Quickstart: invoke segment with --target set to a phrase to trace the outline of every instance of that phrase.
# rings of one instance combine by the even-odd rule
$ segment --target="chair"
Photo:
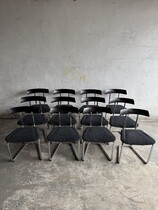
[[[105,92],[106,95],[109,95],[109,98],[107,107],[110,108],[111,108],[113,114],[114,112],[114,107],[115,109],[115,113],[118,114],[121,112],[119,111],[125,107],[121,105],[118,105],[118,103],[116,107],[116,104],[115,105],[111,104],[110,103],[111,99],[112,101],[112,95],[114,99],[117,95],[117,98],[121,97],[120,96],[120,94],[122,94],[126,95],[127,93],[128,92],[124,89],[107,89]]]
[[[52,160],[53,155],[54,156],[61,144],[65,143],[70,145],[74,155],[77,160],[80,160],[80,136],[78,132],[75,128],[72,123],[72,113],[78,113],[78,108],[69,106],[65,107],[56,107],[52,108],[51,112],[59,115],[59,126],[52,129],[52,131],[48,134],[47,138],[49,154],[49,160]],[[62,119],[61,118],[62,114],[67,114],[67,115],[69,118],[69,125],[63,125],[61,122]],[[53,152],[51,152],[51,143],[53,143],[57,144],[57,145]],[[74,146],[77,142],[78,146],[78,153],[76,150]]]
[[[46,116],[43,113],[42,105],[41,102],[46,102],[46,98],[42,96],[25,96],[27,97],[22,97],[21,99],[21,103],[28,102],[30,106],[35,108],[40,111],[39,112],[34,114],[34,118],[36,126],[37,125],[45,125],[47,122]],[[19,126],[23,124],[28,126],[32,126],[34,124],[33,119],[31,114],[29,115],[27,115],[22,118],[17,122]],[[34,103],[36,104],[32,104],[32,102]]]
[[[111,110],[113,114],[110,118],[109,120],[110,130],[112,126],[113,127],[123,128],[125,119],[126,117],[119,114],[118,116],[115,111],[115,109],[119,106],[123,106],[121,107],[125,108],[126,104],[134,104],[134,100],[130,98],[116,98],[112,100],[111,99],[110,104],[113,103],[113,109]],[[129,128],[135,127],[135,121],[129,117],[127,117],[126,122],[126,126]],[[138,124],[137,125],[138,127]]]
[[[26,106],[21,106],[23,107],[15,107],[10,109],[10,114],[20,113],[20,117],[21,115],[22,116],[22,113],[31,113],[33,123],[33,127],[29,127],[24,125],[26,124],[22,124],[21,127],[19,127],[13,130],[5,139],[6,143],[7,143],[8,151],[10,156],[10,160],[12,161],[16,161],[15,160],[23,149],[28,144],[34,143],[36,145],[38,154],[40,160],[42,160],[42,156],[40,142],[40,134],[38,129],[36,126],[34,118],[34,113],[40,111],[36,109],[38,108]],[[22,144],[22,145],[18,151],[13,155],[12,154],[10,146],[10,144]],[[22,121],[22,117],[21,117],[21,121]]]
[[[44,88],[35,88],[33,89],[28,89],[27,91],[27,95],[33,94],[35,96],[39,96],[39,94],[42,94],[43,97],[45,97],[45,94],[49,94],[49,90]],[[48,104],[46,104],[46,100],[45,99],[44,104],[40,104],[41,110],[42,108],[42,113],[48,113],[50,110],[50,108]],[[37,104],[37,100],[36,103],[34,106],[40,106]]]
[[[88,115],[83,115],[83,116],[80,121],[80,124],[83,126],[88,126],[90,125],[90,121],[91,121],[91,125],[95,126],[99,126],[101,123],[101,118],[103,121],[102,124],[105,125],[103,126],[108,125],[108,121],[103,117],[103,119],[102,119],[101,115],[94,115],[86,114]],[[105,98],[99,97],[86,97],[81,99],[81,103],[86,103],[86,105],[84,105],[79,109],[82,114],[84,109],[84,108],[89,107],[95,107],[99,105],[99,103],[105,103]],[[90,104],[91,103],[93,104]]]
[[[86,154],[89,146],[90,144],[94,144],[99,145],[102,150],[109,161],[111,161],[113,157],[113,153],[115,137],[112,133],[113,132],[109,131],[106,127],[103,127],[103,113],[105,113],[109,112],[109,109],[105,107],[99,107],[95,106],[97,107],[88,107],[84,109],[83,113],[86,114],[90,114],[91,116],[91,120],[93,114],[97,114],[95,115],[101,114],[102,118],[101,122],[99,126],[93,126],[91,123],[92,122],[90,119],[90,126],[86,128],[85,129],[82,136],[82,160],[84,160]],[[102,144],[110,144],[108,143],[112,143],[112,149],[110,157],[106,152]]]
[[[120,163],[121,159],[122,152],[124,145],[127,145],[137,156],[144,164],[147,164],[149,162],[154,144],[155,144],[155,140],[150,136],[142,130],[138,130],[137,127],[137,126],[133,129],[127,129],[126,124],[127,120],[127,116],[132,114],[136,116],[135,126],[137,123],[139,115],[141,115],[149,117],[149,113],[147,110],[139,109],[123,109],[125,110],[121,110],[121,115],[125,115],[126,116],[126,120],[125,120],[123,129],[121,131],[120,135],[122,143],[122,145],[117,147],[117,163]],[[145,146],[150,145],[151,147],[147,160],[144,159],[133,147],[133,145]],[[120,148],[121,146],[121,150]]]
[[[50,115],[52,114],[56,114],[51,117],[51,115],[48,121],[48,126],[51,125],[55,126],[59,126],[59,124],[64,125],[69,125],[69,115],[66,113],[62,113],[60,116],[60,123],[59,120],[59,113],[54,113],[51,109],[50,114]],[[51,102],[52,103],[56,103],[58,104],[54,107],[62,107],[60,108],[69,107],[74,107],[69,103],[75,103],[76,101],[74,97],[62,96],[60,97],[54,97]],[[77,122],[74,116],[72,114],[71,116],[72,120],[72,124],[75,125]],[[62,102],[65,102],[65,104],[62,104]]]

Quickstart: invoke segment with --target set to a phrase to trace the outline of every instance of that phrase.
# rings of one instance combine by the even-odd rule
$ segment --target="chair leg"
[[[37,145],[37,151],[39,159],[40,160],[42,160],[42,154],[41,150],[40,139],[38,139],[38,141],[36,145]]]
[[[7,143],[7,146],[10,158],[11,161],[14,162],[18,156],[27,144],[28,143],[23,144],[18,150],[13,157],[13,155],[12,155],[9,143]]]
[[[111,161],[113,158],[113,153],[114,147],[114,143],[113,141],[111,153],[111,157],[109,156],[102,145],[100,143],[99,145],[104,154],[109,161]]]
[[[86,146],[85,142],[83,142],[82,149],[82,161],[84,161],[85,157],[89,147],[90,143],[86,143],[88,144]]]
[[[136,155],[144,164],[147,164],[149,162],[153,148],[154,145],[152,145],[150,149],[149,155],[146,161],[132,146],[129,146],[129,147]]]
[[[71,143],[70,145],[73,153],[77,161],[78,159],[78,162],[81,158],[80,157],[80,142],[79,140],[77,144],[78,150],[77,152],[73,144]]]
[[[50,160],[51,161],[53,156],[54,156],[58,149],[62,143],[58,143],[56,147],[52,153],[51,150],[51,144],[50,146],[51,142],[48,142],[48,157],[49,155],[48,160]]]
[[[115,161],[119,164],[121,160],[121,158],[123,147],[124,146],[122,142],[122,145],[117,147],[117,161]],[[121,146],[121,150],[119,149]],[[120,150],[120,151],[119,152],[119,150]]]

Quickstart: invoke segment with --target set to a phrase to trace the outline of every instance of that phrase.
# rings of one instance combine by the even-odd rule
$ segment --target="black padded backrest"
[[[21,112],[27,113],[31,113],[31,112],[35,113],[39,113],[40,109],[39,111],[39,107],[29,106],[20,106],[18,107],[14,107],[9,110],[10,115],[11,114],[18,113],[23,113]]]
[[[60,96],[62,97],[53,97],[52,101],[51,102],[51,103],[58,102],[64,102],[62,101],[67,102],[71,102],[75,103],[76,101],[74,97],[68,97],[64,96],[66,97]]]
[[[41,102],[46,102],[46,97],[42,96],[25,96],[27,97],[22,97],[21,99],[21,103],[26,102],[33,102],[31,101],[37,102],[38,101],[39,102],[43,101]]]
[[[27,94],[40,93],[49,93],[49,89],[41,88],[36,88],[32,89],[29,89],[27,90]]]
[[[105,98],[101,97],[85,97],[81,99],[81,103],[94,102],[100,102],[105,103]]]
[[[97,94],[102,95],[102,91],[98,89],[84,89],[80,91],[80,95],[87,94]]]
[[[55,89],[53,92],[54,96],[56,94],[60,94],[64,93],[71,94],[75,95],[75,90],[73,89]]]
[[[114,93],[121,94],[125,94],[126,96],[127,92],[125,89],[107,89],[106,91],[105,89],[105,94],[110,94]]]
[[[110,100],[109,104],[112,103],[123,103],[134,104],[134,100],[130,98],[117,98]]]
[[[53,107],[50,112],[51,114],[54,113],[78,113],[78,108],[77,107],[69,106],[65,106],[63,107],[61,106],[57,107]]]
[[[123,115],[133,114],[146,116],[149,117],[150,115],[149,116],[149,111],[148,110],[140,109],[132,108],[134,109],[127,108],[129,109],[124,109],[120,111],[120,114]]]
[[[94,107],[90,106],[88,108],[88,106],[84,108],[83,112],[84,114],[93,113],[111,113],[111,109],[106,107],[96,106],[92,106]]]

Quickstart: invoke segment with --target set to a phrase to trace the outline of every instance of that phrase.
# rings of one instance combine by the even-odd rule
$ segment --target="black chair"
[[[27,91],[27,95],[33,94],[35,96],[41,96],[41,93],[43,97],[47,97],[46,96],[45,94],[49,94],[49,89],[41,88],[36,88],[32,89],[28,89]],[[48,113],[50,110],[50,108],[48,104],[46,104],[46,100],[45,100],[43,105],[42,103],[39,105],[39,103],[38,105],[36,100],[36,103],[34,106],[39,106],[40,106],[41,110],[42,108],[42,113]]]
[[[66,113],[62,113],[60,116],[60,123],[59,120],[59,113],[56,113],[52,112],[52,108],[50,112],[50,113],[50,117],[48,121],[48,126],[51,125],[55,126],[59,126],[59,124],[64,125],[69,125],[69,115]],[[51,102],[52,103],[57,103],[57,105],[53,107],[64,107],[62,108],[67,107],[65,108],[69,107],[73,107],[71,103],[75,103],[76,101],[74,97],[62,96],[60,97],[54,97]],[[74,126],[77,122],[74,116],[72,114],[71,117],[72,119],[72,123]],[[53,116],[51,116],[52,115],[53,113]],[[64,101],[64,105],[63,103]]]
[[[147,110],[139,109],[123,109],[125,110],[121,110],[121,115],[125,115],[126,116],[126,120],[125,120],[123,129],[122,129],[120,134],[122,143],[122,145],[117,147],[117,163],[120,163],[122,152],[124,145],[127,145],[137,156],[144,164],[147,164],[149,162],[153,147],[154,143],[155,145],[155,140],[150,136],[142,130],[138,130],[137,128],[137,124],[139,115],[141,115],[149,117],[149,113]],[[133,148],[133,145],[138,145],[143,146],[150,145],[151,147],[147,160],[144,160],[140,154]],[[135,127],[134,129],[129,129],[126,127],[128,114],[129,115],[131,115],[131,114],[136,116]],[[121,146],[121,150],[119,149]]]
[[[46,98],[42,96],[25,96],[27,97],[22,97],[21,99],[21,103],[27,102],[28,104],[29,102],[30,107],[33,107],[37,109],[38,111],[39,109],[39,113],[35,113],[34,116],[35,124],[38,125],[43,125],[45,126],[47,122],[47,118],[46,117],[44,113],[43,115],[43,111],[41,102],[46,102]],[[33,120],[32,115],[27,115],[25,116],[17,122],[19,126],[23,124],[28,126],[32,126],[34,124]],[[32,104],[33,103],[35,104]]]
[[[42,156],[40,142],[40,134],[38,129],[36,126],[34,117],[34,113],[38,112],[40,111],[36,109],[38,108],[26,106],[21,106],[23,107],[15,107],[10,109],[10,114],[20,113],[20,116],[23,116],[22,115],[22,113],[31,113],[32,121],[34,122],[32,127],[25,126],[25,124],[22,124],[21,127],[19,127],[13,130],[5,139],[8,149],[11,161],[15,161],[15,160],[23,149],[28,144],[34,143],[36,145],[38,154],[40,160],[42,160]],[[13,155],[12,154],[10,146],[10,144],[22,144],[22,145],[18,151]],[[21,123],[22,121],[22,117],[21,117]]]
[[[94,144],[99,145],[102,150],[109,161],[111,161],[113,157],[113,153],[115,137],[106,127],[103,127],[103,113],[105,113],[109,112],[109,109],[105,107],[100,107],[95,106],[97,107],[88,107],[84,109],[83,113],[86,114],[90,114],[92,120],[92,115],[94,114],[99,115],[97,114],[101,114],[102,118],[100,125],[101,126],[92,126],[91,121],[90,119],[90,123],[89,127],[85,128],[85,129],[82,136],[82,160],[84,160],[86,153],[90,144]],[[112,145],[111,157],[107,154],[102,144],[109,144],[110,142],[114,143]]]
[[[80,160],[80,136],[78,132],[73,125],[72,121],[72,117],[71,115],[75,113],[78,113],[78,108],[69,106],[65,107],[56,107],[52,108],[51,112],[58,114],[59,118],[59,126],[52,129],[52,131],[48,134],[47,138],[49,153],[49,160],[52,160],[52,158],[58,149],[61,145],[61,144],[65,143],[70,145],[74,155],[77,160]],[[61,116],[66,113],[69,118],[69,125],[63,125],[61,121],[62,121]],[[53,152],[51,152],[51,143],[53,143],[57,144],[57,145]],[[78,152],[76,152],[76,150],[74,146],[77,142],[78,148]]]
[[[123,128],[125,119],[126,117],[121,115],[116,114],[115,109],[117,109],[118,106],[123,106],[121,107],[125,108],[126,104],[132,104],[132,105],[134,104],[134,100],[130,98],[116,98],[110,101],[110,104],[114,103],[113,104],[113,109],[111,110],[113,115],[112,115],[109,120],[110,130],[111,128],[112,127]],[[135,127],[135,121],[129,117],[127,117],[126,124],[127,127],[130,128]],[[138,127],[138,124],[137,125]]]
[[[107,107],[111,109],[113,114],[115,110],[116,115],[117,114],[119,114],[121,109],[125,108],[123,107],[125,106],[120,105],[120,104],[116,106],[116,104],[114,105],[115,104],[110,104],[110,101],[115,98],[117,97],[118,99],[120,96],[120,94],[122,94],[126,95],[127,93],[128,92],[124,89],[107,89],[105,92],[106,95],[109,95],[108,103]]]
[[[103,119],[102,119],[101,115],[92,115],[92,116],[88,113],[87,115],[83,115],[83,116],[80,121],[80,124],[83,126],[89,126],[91,121],[91,125],[94,126],[99,126],[101,124],[101,120],[104,120],[102,121],[102,125],[108,125],[108,121],[103,117]],[[86,105],[84,105],[79,109],[81,114],[82,113],[83,113],[84,108],[89,107],[94,107],[99,106],[100,103],[105,103],[105,98],[101,97],[86,97],[81,99],[81,103],[86,103]]]
[[[60,97],[64,95],[63,94],[65,95],[66,93],[66,96],[70,97],[71,95],[75,95],[75,90],[73,89],[56,89],[53,91],[53,95],[54,95],[58,94]]]

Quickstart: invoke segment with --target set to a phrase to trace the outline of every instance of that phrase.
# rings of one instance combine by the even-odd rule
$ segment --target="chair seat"
[[[30,126],[34,124],[33,121],[32,115],[28,114],[30,115],[23,116],[22,121],[21,119],[16,123],[19,125],[26,125]],[[35,124],[37,125],[41,125],[47,123],[47,120],[44,114],[34,114]]]
[[[91,115],[93,116],[88,115],[84,115],[81,120],[80,123],[82,125],[88,125],[86,126],[90,125],[90,121],[91,121],[91,125],[94,126],[100,126],[101,124],[101,117],[102,119],[101,115]],[[103,126],[108,125],[108,121],[104,118],[103,117],[102,124]]]
[[[71,116],[72,123],[71,121],[70,123],[70,116],[66,115],[68,114],[63,114],[61,115],[60,116],[60,121],[59,119],[59,115],[54,115],[48,122],[48,124],[53,125],[54,125],[58,126],[59,124],[62,125],[70,125],[71,122],[73,126],[74,125],[77,123],[77,122],[75,118],[73,117],[75,116]]]
[[[46,113],[50,111],[50,108],[48,104],[44,104],[38,105],[40,104],[36,104],[31,106],[38,107],[39,109],[42,113]],[[41,107],[41,111],[40,109]]]
[[[33,127],[26,127],[22,128],[17,128],[13,131],[5,138],[6,142],[18,143],[33,142],[38,140],[40,136],[39,130],[37,128]]]
[[[80,138],[80,136],[76,129],[72,127],[58,127],[56,128],[55,128],[49,133],[47,137],[47,141],[60,142],[62,142],[63,144],[63,142],[67,143],[71,142],[73,143],[77,142]]]
[[[115,141],[115,137],[107,128],[103,127],[89,127],[87,128],[86,128],[84,132],[82,137],[84,141],[91,142],[96,142],[100,143],[113,142]]]
[[[111,126],[123,128],[124,126],[125,119],[126,117],[124,116],[111,116],[109,122],[109,123]],[[128,116],[126,122],[126,128],[134,128],[135,126],[135,121],[129,117]],[[137,125],[138,127],[138,124]]]
[[[126,144],[133,145],[151,145],[155,144],[155,140],[143,131],[141,130],[134,130],[131,129],[127,130],[122,130],[121,133],[121,141]]]
[[[122,109],[125,109],[124,106],[120,105],[115,105],[117,106],[113,105],[107,105],[106,107],[110,108],[112,113],[117,114],[119,114]]]

